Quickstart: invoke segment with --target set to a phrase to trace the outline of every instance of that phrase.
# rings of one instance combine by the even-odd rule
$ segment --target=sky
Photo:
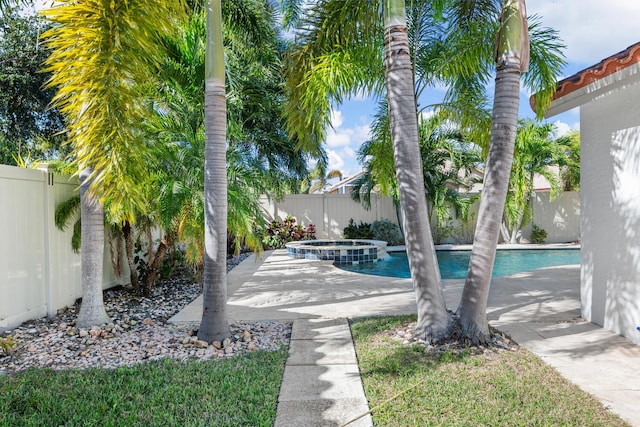
[[[567,47],[564,51],[567,63],[562,73],[561,78],[570,76],[640,41],[640,27],[637,20],[640,15],[640,0],[527,0],[527,12],[529,16],[538,15],[543,26],[553,28],[559,32],[559,36]],[[344,177],[350,176],[360,171],[362,167],[356,159],[356,153],[361,144],[369,138],[369,124],[377,106],[371,99],[359,98],[350,100],[335,108],[332,114],[333,130],[329,130],[325,146],[329,161],[329,170],[337,169],[343,172]],[[559,135],[574,129],[579,131],[579,110],[575,109],[543,121],[556,124]],[[520,117],[534,118],[534,114],[528,103],[529,93],[523,91],[521,95]]]

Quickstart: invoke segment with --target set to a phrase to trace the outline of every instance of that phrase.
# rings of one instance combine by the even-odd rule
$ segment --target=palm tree
[[[416,294],[418,313],[417,333],[431,340],[440,340],[449,334],[451,317],[446,308],[439,269],[428,219],[427,206],[424,194],[423,170],[420,152],[413,70],[406,27],[404,0],[388,0],[383,4],[384,26],[384,66],[389,107],[389,119],[401,208],[403,213],[403,227],[411,275]]]
[[[500,26],[496,43],[496,71],[494,103],[490,147],[485,169],[484,183],[468,273],[458,310],[463,334],[475,343],[487,341],[489,335],[486,308],[497,244],[512,163],[518,116],[518,110],[521,73],[528,70],[529,58],[529,41],[524,0],[504,0],[500,20]]]
[[[505,207],[503,233],[509,243],[517,243],[521,233],[521,227],[531,219],[531,211],[530,200],[532,195],[534,176],[539,175],[543,177],[551,184],[551,196],[555,197],[559,190],[559,183],[556,174],[550,167],[559,166],[564,163],[564,156],[563,147],[553,140],[554,125],[550,124],[541,125],[529,120],[521,120],[518,125],[514,149],[514,157],[510,177],[510,190],[507,195]]]
[[[573,131],[568,134],[558,138],[555,142],[562,147],[565,153],[562,159],[560,176],[563,191],[577,191],[580,187],[580,135],[579,131]]]
[[[450,125],[443,124],[437,116],[427,118],[419,117],[419,141],[423,170],[422,174],[428,207],[429,223],[436,227],[442,227],[452,209],[464,218],[469,206],[470,198],[462,197],[457,188],[470,184],[469,177],[475,164],[480,162],[479,152],[465,141],[461,132]],[[365,141],[358,151],[358,157],[366,172],[356,181],[351,194],[354,200],[362,203],[367,209],[370,205],[371,190],[374,190],[380,194],[392,197],[395,205],[399,204],[392,146],[389,133],[388,109],[386,102],[382,102],[372,125],[372,139]],[[399,223],[402,217],[398,212]]]
[[[326,171],[326,165],[323,161],[318,161],[308,177],[303,180],[301,184],[301,191],[304,193],[314,193],[323,191],[327,185],[328,180],[336,178],[340,181],[343,179],[343,173],[339,170],[334,170]]]
[[[48,86],[58,89],[53,101],[66,118],[74,158],[80,172],[81,186],[81,212],[89,218],[82,221],[82,240],[83,278],[83,301],[78,326],[88,326],[105,323],[102,306],[102,278],[97,269],[98,260],[102,261],[104,235],[102,210],[105,202],[109,202],[111,216],[133,222],[135,210],[144,210],[145,202],[137,184],[146,174],[145,141],[141,136],[139,124],[149,115],[142,100],[157,71],[156,59],[161,57],[162,47],[151,34],[161,35],[170,34],[181,11],[179,3],[159,1],[153,2],[135,0],[124,3],[108,3],[96,0],[80,2],[64,0],[42,13],[53,25],[43,36],[51,51],[46,63],[46,71],[52,73]]]
[[[78,327],[83,328],[110,323],[111,319],[105,310],[102,291],[104,247],[104,210],[97,198],[90,193],[91,183],[91,168],[84,168],[80,172],[81,228],[81,233],[83,240],[81,255],[81,277],[83,289],[83,296],[79,314],[76,323]]]
[[[205,232],[203,310],[198,336],[202,341],[211,342],[224,339],[229,333],[227,306],[226,260],[227,256],[227,194],[226,171],[226,110],[224,57],[221,4],[221,0],[208,0],[206,4],[207,39],[205,61],[205,130],[206,134],[204,191],[205,211]]]
[[[287,72],[289,130],[303,147],[316,147],[324,138],[330,115],[331,103],[340,103],[343,98],[361,92],[379,94],[384,93],[381,70],[389,71],[380,65],[381,36],[380,12],[399,11],[400,3],[385,1],[381,9],[381,1],[325,0],[308,9],[309,14],[300,20],[295,42],[290,54],[290,65]],[[482,108],[485,99],[484,86],[491,73],[489,46],[497,28],[495,0],[483,0],[471,2],[460,0],[451,2],[412,1],[409,9],[411,43],[406,42],[407,36],[399,34],[407,56],[412,53],[415,57],[415,67],[408,66],[411,73],[403,72],[404,79],[416,79],[419,85],[414,97],[425,87],[437,81],[450,86],[450,91],[440,108],[451,118],[462,125],[466,132],[478,129],[474,122],[484,122],[487,115]],[[525,84],[536,87],[550,87],[563,61],[558,55],[555,32],[532,26],[532,32],[540,42],[532,52],[532,73],[525,74]],[[437,266],[420,269],[421,279],[415,279],[432,287],[436,306],[440,306],[438,299],[440,280]],[[432,318],[429,312],[422,312],[422,319],[434,320],[434,330],[440,330],[447,315],[437,308]],[[411,190],[416,194],[424,192],[409,186],[402,188],[400,165],[396,164],[400,192]],[[415,257],[431,257],[427,241],[432,239],[423,237],[419,241],[426,246]],[[481,144],[483,131],[481,126],[473,139]],[[446,19],[444,27],[438,27],[438,18],[444,14]],[[418,269],[419,261],[409,265]],[[413,126],[403,128],[413,133]],[[424,305],[419,302],[419,310],[425,310]],[[427,270],[433,275],[426,279]]]

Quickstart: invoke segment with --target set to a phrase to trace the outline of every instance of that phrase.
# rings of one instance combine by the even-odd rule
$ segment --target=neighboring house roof
[[[640,72],[640,41],[598,63],[562,80],[557,83],[556,91],[552,99],[552,105],[544,116],[549,117],[579,106],[580,102],[577,98],[585,94],[594,95],[598,92],[616,83],[630,75]],[[534,100],[535,94],[530,97],[530,106],[535,112]],[[626,72],[616,76],[613,75],[624,70]]]
[[[346,188],[354,185],[356,180],[365,174],[366,170],[363,170],[355,174],[342,180],[326,189],[324,192],[329,194],[334,193],[344,193],[339,189],[346,189]]]

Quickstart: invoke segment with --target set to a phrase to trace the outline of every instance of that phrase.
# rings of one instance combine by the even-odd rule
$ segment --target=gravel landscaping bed
[[[97,367],[112,368],[165,358],[172,358],[180,360],[195,359],[201,360],[227,357],[254,350],[274,350],[289,344],[292,324],[273,321],[231,324],[231,337],[222,342],[215,342],[211,345],[197,339],[193,331],[199,328],[198,324],[179,326],[170,324],[166,321],[201,294],[200,286],[187,276],[179,275],[158,283],[148,298],[135,295],[130,288],[124,287],[104,291],[105,306],[114,323],[86,330],[76,328],[75,321],[80,305],[73,305],[59,311],[58,316],[28,321],[13,330],[4,332],[5,337],[10,335],[17,343],[8,356],[0,356],[0,375],[33,367],[45,367],[59,369]],[[228,271],[241,262],[246,255],[229,260]]]

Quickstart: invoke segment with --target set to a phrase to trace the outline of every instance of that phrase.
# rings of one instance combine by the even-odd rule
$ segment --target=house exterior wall
[[[589,100],[581,106],[581,199],[582,213],[581,220],[582,242],[581,292],[582,314],[584,318],[627,337],[640,345],[640,335],[635,328],[640,325],[640,86],[638,77],[632,75],[621,88]]]

